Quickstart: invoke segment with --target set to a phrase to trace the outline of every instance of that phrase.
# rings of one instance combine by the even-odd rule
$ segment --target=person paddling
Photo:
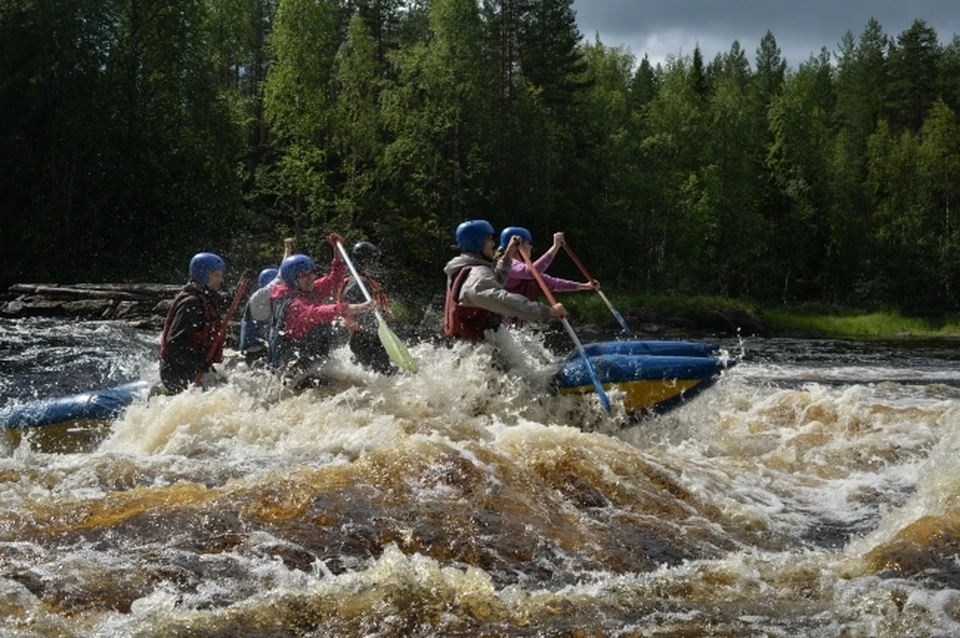
[[[549,306],[508,290],[502,285],[509,275],[513,258],[520,245],[519,235],[511,238],[500,260],[494,261],[495,238],[493,226],[485,220],[469,220],[460,224],[455,231],[456,243],[462,252],[448,262],[444,268],[447,280],[444,315],[444,334],[451,338],[471,340],[483,339],[487,330],[498,330],[503,317],[513,317],[530,321],[567,317],[567,310],[560,304]]]
[[[271,294],[273,313],[271,320],[269,343],[269,360],[272,365],[294,375],[310,374],[320,366],[329,355],[332,333],[331,324],[341,317],[354,315],[372,310],[373,304],[369,302],[357,304],[327,302],[335,294],[346,273],[346,267],[336,249],[337,243],[343,240],[338,234],[331,234],[327,240],[335,248],[328,275],[318,278],[314,261],[306,255],[295,254],[283,260],[280,267],[281,281],[274,285]]]
[[[564,232],[554,232],[552,247],[532,263],[551,292],[570,292],[599,290],[600,284],[595,280],[588,282],[578,282],[547,275],[546,272],[564,243]],[[509,291],[521,294],[532,300],[539,300],[540,290],[537,281],[523,259],[512,259],[510,273],[503,286]],[[519,252],[532,260],[532,235],[526,228],[512,226],[506,228],[501,232],[497,258],[503,255],[511,238],[515,236],[520,236]]]
[[[344,323],[349,333],[349,347],[356,362],[381,374],[394,374],[396,370],[378,334],[378,321],[373,313],[356,316],[344,316]],[[361,240],[350,250],[351,258],[363,282],[385,321],[389,322],[391,318],[389,298],[382,283],[382,277],[379,272],[380,250],[372,243]],[[343,280],[336,299],[341,302],[360,303],[367,298],[352,275],[347,274]]]
[[[270,319],[272,315],[272,308],[270,295],[274,284],[280,282],[279,268],[270,267],[261,271],[258,278],[258,289],[252,294],[245,307],[241,322],[239,348],[244,355],[247,363],[252,364],[265,357],[268,349]],[[285,238],[284,244],[283,260],[293,254],[294,246],[294,238]]]
[[[221,343],[212,358],[208,359],[209,349],[214,342],[221,323],[226,303],[219,293],[226,268],[225,260],[213,253],[203,252],[195,255],[190,261],[188,282],[173,300],[166,315],[161,337],[159,366],[161,380],[167,392],[172,394],[182,392],[203,372],[209,371],[213,364],[223,361],[223,348]]]
[[[500,236],[500,243],[495,259],[501,259],[512,237],[519,237],[518,255],[512,260],[509,274],[503,286],[509,291],[517,293],[535,301],[539,299],[541,292],[537,279],[526,262],[532,261],[532,236],[526,228],[513,226],[504,229]],[[595,281],[581,283],[548,275],[545,272],[564,243],[564,232],[558,232],[553,234],[553,243],[550,248],[532,264],[550,292],[565,292],[599,290],[599,282]],[[516,327],[523,325],[523,320],[516,318],[504,318],[504,322]]]

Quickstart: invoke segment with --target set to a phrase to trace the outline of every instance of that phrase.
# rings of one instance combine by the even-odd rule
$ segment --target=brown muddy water
[[[272,376],[234,369],[226,385],[133,405],[80,452],[54,451],[36,432],[0,440],[0,636],[943,636],[960,634],[960,376],[951,344],[895,344],[750,338],[718,341],[739,362],[712,388],[678,409],[628,427],[593,403],[544,396],[541,369],[552,355],[527,333],[513,336],[514,366],[509,374],[492,365],[491,349],[410,344],[422,372],[383,377],[356,368],[343,348],[333,358],[333,385],[286,398]],[[155,379],[156,336],[111,322],[67,324],[46,320],[0,321],[0,406],[143,378]]]

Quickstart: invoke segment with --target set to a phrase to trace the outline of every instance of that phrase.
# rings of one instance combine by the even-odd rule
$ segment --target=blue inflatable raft
[[[584,349],[604,389],[609,391],[616,390],[623,395],[623,410],[632,417],[651,412],[662,412],[695,395],[715,382],[725,368],[730,367],[736,361],[722,359],[717,355],[719,348],[712,344],[676,341],[613,341],[585,344]],[[118,417],[127,406],[137,400],[146,400],[152,391],[151,384],[145,381],[136,381],[107,389],[33,402],[0,410],[0,428],[11,430],[84,422],[108,422]],[[575,351],[563,363],[553,380],[554,391],[562,394],[593,395],[596,391],[580,354]]]
[[[735,360],[727,360],[707,354],[708,350],[688,349],[689,355],[655,354],[630,354],[626,345],[623,351],[613,345],[593,351],[602,353],[587,356],[605,392],[616,391],[622,395],[623,410],[633,420],[649,413],[662,413],[695,396],[716,382],[724,370],[735,364]],[[559,394],[594,395],[596,390],[582,356],[575,352],[564,364],[554,378],[555,389]],[[671,352],[668,347],[663,352]]]
[[[603,355],[645,355],[691,357],[705,357],[716,356],[720,350],[719,345],[708,343],[677,341],[649,341],[626,340],[582,344],[587,357]],[[575,350],[569,355],[569,359],[580,357],[579,352]]]
[[[0,425],[7,429],[23,429],[79,421],[109,421],[120,415],[125,408],[138,398],[145,400],[150,394],[151,384],[145,381],[135,381],[108,389],[87,392],[65,397],[40,400],[13,407],[0,410]]]

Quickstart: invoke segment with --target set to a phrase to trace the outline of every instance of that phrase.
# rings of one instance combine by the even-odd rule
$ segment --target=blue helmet
[[[267,268],[261,271],[258,277],[258,285],[261,289],[266,286],[276,278],[279,273],[279,268]]]
[[[293,288],[298,288],[297,279],[303,273],[317,270],[313,260],[307,256],[302,254],[296,254],[288,257],[283,260],[279,269],[282,280],[289,286]]]
[[[473,253],[480,253],[483,251],[485,238],[494,234],[494,230],[491,224],[485,220],[472,220],[461,223],[456,230],[456,244],[462,250]]]
[[[189,278],[204,286],[208,285],[211,273],[215,271],[226,271],[226,265],[223,259],[214,253],[204,252],[195,255],[191,260],[189,266]]]
[[[522,241],[528,243],[532,243],[532,237],[530,233],[526,228],[511,226],[506,228],[501,232],[500,239],[499,250],[505,250],[511,238],[516,235],[521,237]]]

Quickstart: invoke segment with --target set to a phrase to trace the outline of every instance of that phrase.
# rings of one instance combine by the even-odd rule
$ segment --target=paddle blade
[[[586,353],[582,344],[566,318],[561,319],[564,326],[575,345],[577,350],[583,361],[584,367],[588,374],[600,400],[603,407],[608,413],[612,412],[611,404],[607,395],[597,375],[593,365]]]
[[[404,344],[385,322],[381,321],[378,328],[378,334],[382,344],[392,362],[399,367],[414,372],[418,372],[418,366]]]
[[[612,411],[611,403],[598,378],[595,370],[592,364],[587,357],[584,357],[585,366],[604,409],[609,413]]]

